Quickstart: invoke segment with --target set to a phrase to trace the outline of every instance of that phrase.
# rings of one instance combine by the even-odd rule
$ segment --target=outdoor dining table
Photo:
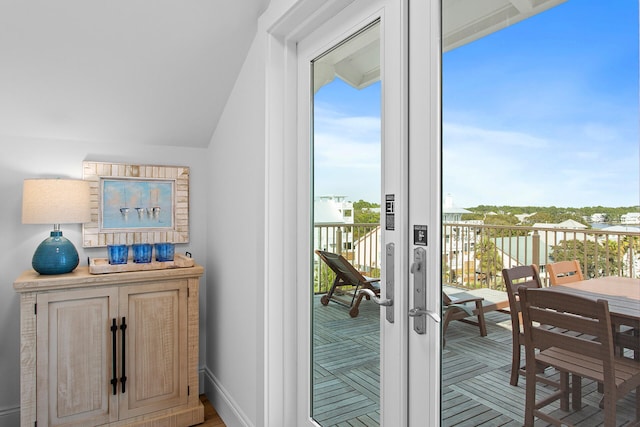
[[[568,292],[574,295],[578,295],[594,299],[603,299],[608,301],[612,324],[629,326],[635,329],[640,329],[640,279],[614,276],[607,276],[597,278],[573,282],[551,287],[554,291]]]

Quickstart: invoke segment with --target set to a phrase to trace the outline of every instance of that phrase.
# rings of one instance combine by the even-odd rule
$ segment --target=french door
[[[317,418],[314,397],[314,292],[314,274],[318,274],[312,253],[319,241],[314,234],[314,113],[318,106],[314,104],[314,95],[322,84],[338,75],[346,81],[365,65],[378,60],[380,116],[379,139],[379,194],[380,212],[379,233],[380,301],[390,304],[379,309],[379,382],[379,424],[385,426],[437,426],[440,421],[440,332],[439,317],[441,304],[440,279],[440,75],[439,32],[440,12],[439,3],[414,0],[355,0],[297,43],[297,154],[299,165],[297,196],[299,206],[297,215],[298,229],[296,261],[298,342],[297,425],[326,425]],[[336,156],[343,162],[356,164],[358,152],[336,149]],[[350,43],[357,47],[337,56],[336,50]],[[324,59],[333,54],[343,61],[339,64]],[[341,66],[341,72],[333,71],[330,66]],[[365,45],[369,47],[359,52],[357,46]],[[336,243],[327,240],[325,244],[335,247]],[[371,43],[376,37],[379,44]]]

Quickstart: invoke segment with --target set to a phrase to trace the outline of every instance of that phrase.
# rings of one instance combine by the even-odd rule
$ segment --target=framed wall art
[[[137,165],[84,161],[83,166],[83,179],[90,182],[91,196],[91,222],[83,224],[83,247],[101,247],[112,244],[155,243],[163,242],[182,243],[189,243],[189,168],[180,166]]]

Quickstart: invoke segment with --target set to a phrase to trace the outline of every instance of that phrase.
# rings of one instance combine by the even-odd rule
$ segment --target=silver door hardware
[[[426,309],[426,253],[425,249],[421,247],[414,248],[414,261],[411,267],[411,272],[414,276],[414,303],[415,307],[409,310],[409,316],[414,318],[414,329],[417,334],[426,334],[426,316],[430,317],[437,322],[441,321],[439,314]]]
[[[390,323],[394,323],[394,309],[393,305],[394,289],[394,243],[388,243],[386,246],[386,264],[385,268],[386,282],[386,299],[381,299],[370,289],[362,289],[358,291],[358,294],[363,293],[368,296],[377,304],[386,307],[386,320]]]
[[[434,321],[438,323],[441,321],[441,317],[436,313],[429,310],[423,310],[415,308],[411,309],[410,309],[408,313],[409,317],[417,317],[421,316],[426,315],[430,316]]]
[[[395,243],[386,243],[386,263],[385,267],[386,287],[385,293],[387,298],[393,302],[395,289]],[[390,323],[394,323],[394,308],[392,303],[386,309],[386,320]]]
[[[376,296],[376,294],[370,289],[362,289],[358,291],[358,294],[364,294],[368,295],[371,299],[372,301],[381,306],[391,306],[393,305],[393,301],[389,299],[382,299]]]
[[[387,194],[385,197],[385,230],[391,231],[395,230],[395,194]]]

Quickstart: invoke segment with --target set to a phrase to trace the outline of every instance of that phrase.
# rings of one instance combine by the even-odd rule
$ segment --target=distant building
[[[477,262],[472,255],[473,254],[475,239],[475,229],[463,225],[474,224],[482,225],[483,221],[479,220],[462,221],[462,215],[473,212],[454,205],[452,194],[448,194],[445,198],[442,209],[442,223],[447,225],[442,229],[442,241],[443,261],[449,267],[450,279],[459,283],[466,281],[475,275]],[[468,258],[472,261],[463,261]]]
[[[343,253],[352,250],[353,237],[350,228],[335,226],[341,224],[349,225],[354,223],[354,214],[353,203],[346,200],[346,196],[331,196],[320,196],[314,202],[314,249],[319,249],[336,253]]]
[[[445,198],[442,209],[442,217],[443,223],[453,223],[462,221],[462,215],[467,213],[471,213],[471,211],[455,206],[453,202],[453,198],[449,193]]]
[[[572,219],[566,220],[560,223],[536,223],[531,226],[535,229],[540,229],[540,231],[536,231],[540,236],[541,242],[546,245],[553,246],[564,240],[585,240],[586,234],[575,230],[584,230],[589,227]],[[544,229],[567,229],[568,231],[561,231],[545,232]]]
[[[607,216],[606,214],[602,213],[595,213],[590,216],[590,222],[595,223],[602,223],[606,222]]]
[[[346,196],[336,196],[331,195],[327,196],[319,196],[314,202],[314,224],[324,224],[329,223],[333,224],[337,223],[352,224],[354,223],[354,212],[353,203],[346,200]]]
[[[621,224],[629,225],[633,225],[640,224],[640,212],[629,212],[629,213],[621,215]]]
[[[612,226],[608,227],[602,229],[602,231],[619,233],[619,232],[623,233],[634,232],[640,232],[640,227],[639,227],[617,225],[616,226]]]
[[[532,228],[544,228],[565,229],[587,229],[588,227],[581,223],[574,220],[569,219],[564,221],[560,223],[537,223],[533,224]]]

